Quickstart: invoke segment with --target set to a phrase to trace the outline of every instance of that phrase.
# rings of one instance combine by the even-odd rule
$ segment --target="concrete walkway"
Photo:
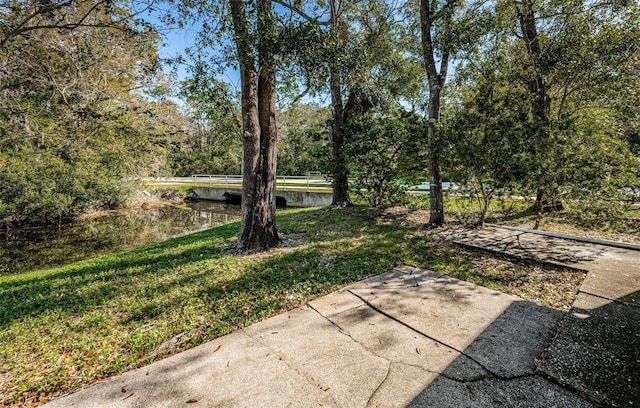
[[[582,269],[588,272],[570,312],[562,320],[558,332],[544,356],[539,367],[539,372],[561,384],[584,393],[598,402],[615,407],[640,407],[640,246],[635,245],[611,246],[602,241],[586,240],[582,238],[568,239],[549,234],[514,228],[485,227],[481,230],[458,233],[453,239],[459,244],[525,258]]]
[[[519,247],[542,256],[550,251],[562,261],[591,271],[569,315],[511,296],[428,271],[405,267],[355,284],[312,302],[306,307],[288,312],[153,364],[110,379],[49,403],[47,407],[356,407],[591,407],[575,390],[591,395],[613,406],[636,406],[640,402],[636,385],[640,382],[638,291],[640,284],[639,252],[596,247],[577,248],[574,243],[529,240],[528,233],[492,228],[462,233],[455,238],[467,245],[490,247],[498,241],[501,251],[517,251]],[[609,384],[617,383],[618,394],[612,393]]]

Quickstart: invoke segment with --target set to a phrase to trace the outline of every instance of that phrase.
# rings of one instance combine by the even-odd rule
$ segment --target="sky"
[[[141,17],[154,26],[162,37],[158,49],[159,54],[162,60],[174,59],[177,57],[182,57],[186,59],[186,49],[195,45],[197,34],[201,26],[199,22],[194,22],[192,26],[179,28],[177,24],[169,25],[162,21],[160,17],[171,5],[163,2],[151,12],[144,12]],[[227,69],[220,79],[230,83],[236,89],[240,90],[239,73],[234,69]],[[179,64],[175,72],[178,80],[183,80],[189,77],[188,67],[187,64]],[[169,73],[172,71],[172,67],[166,64],[162,67],[164,72]]]

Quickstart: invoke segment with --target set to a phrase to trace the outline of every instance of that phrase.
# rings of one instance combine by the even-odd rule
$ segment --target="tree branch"
[[[330,21],[319,21],[319,17],[313,17],[308,14],[303,10],[296,6],[283,0],[272,0],[273,2],[282,6],[297,14],[303,18],[308,21],[316,22],[317,24],[325,26],[330,25]]]
[[[121,19],[110,23],[84,23],[101,5],[109,3],[112,0],[98,0],[94,2],[87,12],[86,12],[74,22],[62,23],[64,15],[55,22],[28,24],[39,16],[42,16],[52,12],[62,10],[65,8],[73,6],[76,0],[67,0],[60,3],[54,4],[44,7],[38,8],[34,11],[22,19],[22,21],[9,29],[0,40],[0,50],[10,41],[14,38],[29,32],[38,30],[49,29],[73,30],[79,28],[110,28],[119,30],[125,32],[133,32],[132,28],[119,24],[124,22],[126,18]]]
[[[300,101],[303,97],[307,95],[310,90],[310,88],[308,85],[305,90],[295,98],[292,100],[291,105],[294,105]]]
[[[71,5],[74,0],[69,0],[64,2],[47,6],[46,7],[38,8],[29,15],[24,18],[12,31],[10,31],[0,43],[0,47],[6,43],[8,39],[14,37],[13,32],[19,32],[15,35],[19,35],[21,29],[37,16],[57,10]]]

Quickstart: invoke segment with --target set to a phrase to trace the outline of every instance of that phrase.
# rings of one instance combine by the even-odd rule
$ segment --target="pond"
[[[142,246],[162,241],[172,237],[213,227],[239,220],[241,216],[240,207],[214,202],[201,201],[189,204],[142,207],[110,212],[80,220],[74,223],[53,227],[16,229],[0,232],[0,276],[53,266],[57,266],[105,254]]]

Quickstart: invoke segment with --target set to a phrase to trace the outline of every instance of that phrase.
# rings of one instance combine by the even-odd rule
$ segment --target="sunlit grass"
[[[588,214],[565,203],[565,209],[561,211],[552,211],[543,213],[539,221],[533,206],[533,199],[512,198],[492,199],[485,223],[489,223],[527,228],[535,228],[538,221],[537,229],[545,231],[636,243],[640,243],[640,206],[630,206],[624,213],[614,217],[604,215]],[[444,200],[445,216],[448,222],[471,224],[477,221],[480,208],[479,202],[475,198],[445,195]],[[409,208],[422,209],[429,209],[429,196],[410,196],[408,202]]]

